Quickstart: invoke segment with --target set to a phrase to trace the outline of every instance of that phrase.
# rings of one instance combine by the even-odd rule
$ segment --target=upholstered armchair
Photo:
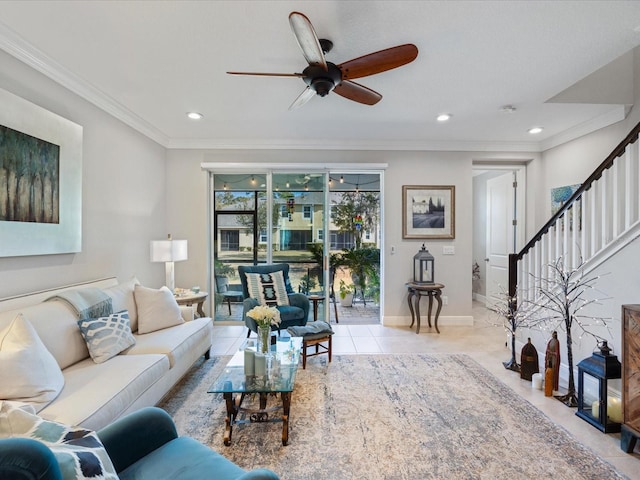
[[[303,326],[307,323],[310,306],[307,296],[293,291],[289,277],[289,264],[272,264],[270,265],[246,266],[239,266],[238,270],[243,292],[243,319],[248,329],[247,338],[252,332],[257,332],[257,323],[246,314],[253,308],[261,304],[279,304],[275,307],[280,311],[281,321],[279,327],[272,327],[273,329],[282,330],[292,326]]]

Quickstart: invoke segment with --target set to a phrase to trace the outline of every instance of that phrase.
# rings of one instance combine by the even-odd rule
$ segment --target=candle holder
[[[608,380],[621,378],[621,364],[615,355],[611,354],[611,349],[604,340],[599,346],[599,350],[594,352],[592,356],[578,363],[578,408],[576,415],[605,433],[621,432],[621,402],[619,398],[608,395]],[[586,390],[585,385],[585,378],[590,385],[597,385],[597,389]]]

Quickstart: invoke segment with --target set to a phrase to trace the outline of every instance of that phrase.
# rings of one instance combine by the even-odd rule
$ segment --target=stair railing
[[[626,232],[636,227],[640,220],[640,151],[638,139],[640,122],[582,184],[541,229],[533,237],[520,252],[509,255],[508,295],[510,299],[533,301],[539,286],[550,276],[547,266],[561,256],[566,268],[575,268],[596,258],[608,249]]]

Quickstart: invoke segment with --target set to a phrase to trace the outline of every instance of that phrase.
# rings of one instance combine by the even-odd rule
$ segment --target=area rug
[[[300,366],[292,398],[289,445],[281,446],[282,423],[262,423],[234,427],[231,446],[223,445],[225,408],[221,395],[207,394],[207,390],[230,357],[214,357],[196,364],[161,406],[173,416],[180,434],[191,436],[208,445],[245,469],[264,467],[272,469],[284,480],[313,479],[339,480],[344,479],[518,479],[522,478],[587,479],[616,479],[627,478],[603,460],[469,357],[461,354],[401,355],[337,355],[329,365],[325,356],[318,357],[303,370]]]

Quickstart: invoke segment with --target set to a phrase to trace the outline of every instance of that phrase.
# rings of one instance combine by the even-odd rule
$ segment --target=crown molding
[[[165,147],[169,142],[169,138],[156,128],[119,103],[103,92],[88,83],[41,51],[32,46],[0,21],[0,47],[9,54],[63,86],[129,126],[154,141]]]
[[[581,137],[624,120],[630,111],[630,106],[626,105],[616,105],[608,112],[583,123],[579,124],[560,133],[544,140],[540,142],[541,151],[545,151]]]
[[[355,151],[454,151],[477,152],[539,152],[541,147],[539,142],[505,142],[455,141],[389,140],[385,141],[375,140],[344,140],[338,141],[326,139],[295,140],[279,139],[275,140],[251,139],[236,140],[214,139],[171,139],[166,148],[173,149],[231,150],[332,150]]]

